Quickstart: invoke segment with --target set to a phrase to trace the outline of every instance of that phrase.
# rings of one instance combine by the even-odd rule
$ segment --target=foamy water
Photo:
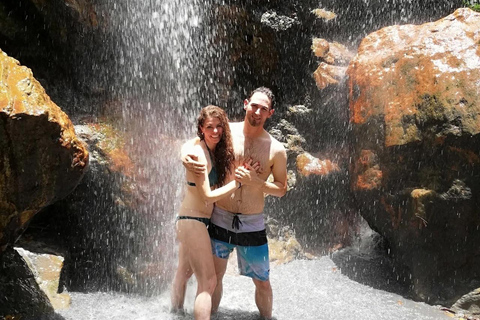
[[[277,320],[304,319],[342,319],[369,320],[374,319],[403,320],[407,319],[426,320],[450,319],[438,307],[412,301],[399,295],[358,283],[345,276],[330,257],[322,257],[317,260],[298,260],[287,264],[272,267],[271,278],[274,295],[273,315]],[[111,293],[94,293],[90,294],[72,293],[72,304],[70,309],[59,312],[66,320],[110,319],[114,320],[127,319],[147,320],[162,319],[186,320],[193,319],[192,310],[195,288],[195,284],[192,280],[187,291],[186,305],[187,312],[185,316],[174,315],[169,312],[169,291],[157,297],[142,297]],[[213,319],[259,319],[254,300],[254,286],[249,278],[229,273],[224,278],[224,293],[219,312]]]

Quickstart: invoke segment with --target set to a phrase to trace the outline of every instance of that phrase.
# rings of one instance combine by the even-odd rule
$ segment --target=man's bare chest
[[[270,153],[271,155],[270,149],[271,145],[268,141],[260,140],[246,139],[242,139],[234,146],[236,156],[239,161],[242,162],[252,159],[254,162],[258,161],[263,169],[267,169],[270,165],[271,160]]]

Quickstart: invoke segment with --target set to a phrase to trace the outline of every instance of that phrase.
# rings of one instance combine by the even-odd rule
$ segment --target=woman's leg
[[[178,221],[182,229],[181,235],[179,234],[180,241],[184,244],[187,254],[189,263],[196,277],[198,285],[194,308],[194,313],[195,319],[210,319],[212,304],[212,295],[216,285],[216,278],[209,235],[207,229],[203,223],[195,220]]]
[[[172,286],[171,299],[172,308],[172,312],[182,312],[183,310],[186,289],[186,285],[193,272],[192,268],[190,266],[187,255],[184,248],[184,246],[181,242],[179,245],[179,260],[177,268]]]

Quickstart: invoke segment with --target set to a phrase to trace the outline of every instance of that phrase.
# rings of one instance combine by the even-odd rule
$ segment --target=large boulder
[[[402,278],[410,283],[416,298],[435,303],[452,303],[462,295],[478,287],[480,279],[480,231],[480,97],[480,14],[465,7],[438,21],[419,25],[407,25],[386,27],[367,36],[361,43],[357,55],[348,67],[350,112],[353,135],[352,187],[357,205],[370,226],[386,238],[398,267],[403,267],[405,273]]]
[[[8,56],[0,49],[0,67],[1,71],[0,92],[0,253],[8,246],[13,244],[35,214],[43,208],[64,197],[72,191],[83,176],[88,164],[88,152],[82,142],[76,137],[73,125],[66,114],[52,101],[27,67],[20,66],[18,61]]]

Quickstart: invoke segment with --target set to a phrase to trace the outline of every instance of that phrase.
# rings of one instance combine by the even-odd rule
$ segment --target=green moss
[[[475,11],[480,12],[480,3],[476,3],[479,1],[471,0],[464,0],[463,3],[465,6]]]
[[[419,114],[417,114],[417,119],[420,123],[424,123],[434,121],[441,121],[445,118],[444,114],[445,112],[445,108],[443,104],[440,100],[438,96],[426,94],[422,96],[422,101],[417,107],[418,111],[419,109]]]

